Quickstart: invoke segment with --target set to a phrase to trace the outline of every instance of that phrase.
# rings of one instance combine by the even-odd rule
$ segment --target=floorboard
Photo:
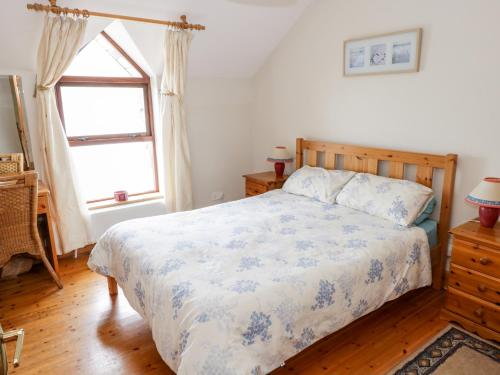
[[[108,296],[106,279],[89,271],[86,265],[87,256],[83,255],[76,259],[63,259],[60,265],[65,289],[59,290],[44,269],[38,267],[29,273],[12,280],[0,280],[0,322],[5,330],[24,327],[26,334],[21,366],[11,370],[10,374],[61,374],[65,375],[74,374],[173,374],[163,362],[155,348],[148,326],[129,305],[121,292],[114,299]],[[275,371],[275,375],[294,374],[383,374],[410,355],[448,324],[438,318],[443,301],[443,293],[426,288],[408,294],[315,344],[287,362],[285,366]],[[8,343],[9,361],[13,355],[14,343]]]

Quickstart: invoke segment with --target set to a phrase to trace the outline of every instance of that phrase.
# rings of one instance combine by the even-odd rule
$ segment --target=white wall
[[[179,15],[186,14],[190,22],[206,25],[207,30],[203,32],[195,32],[195,39],[190,52],[192,59],[188,71],[195,77],[251,78],[310,2],[315,0],[275,0],[253,1],[203,0],[60,0],[56,2],[62,7],[88,9],[93,11],[167,20],[179,20]],[[44,14],[26,10],[27,1],[15,0],[1,0],[0,25],[0,66],[21,69],[30,69],[36,55],[36,49],[29,48],[34,41],[38,42]],[[162,57],[153,48],[161,46],[164,26],[124,21],[133,34],[140,35],[141,46],[151,50],[152,54],[144,53],[154,71],[160,71],[162,64]],[[109,23],[109,19],[90,17],[88,29],[96,29]],[[47,0],[37,2],[47,4]]]
[[[500,1],[496,0],[348,0],[318,0],[310,6],[267,62],[256,77],[255,124],[253,128],[253,170],[268,168],[264,158],[273,144],[285,144],[294,150],[296,137],[431,153],[457,153],[459,157],[452,222],[457,224],[476,215],[476,209],[466,205],[462,199],[486,175],[500,175],[500,72],[499,68],[500,54]],[[351,38],[411,28],[423,27],[423,44],[420,73],[343,78],[342,73],[343,41]]]
[[[244,189],[242,175],[252,169],[251,151],[251,141],[252,112],[254,95],[252,81],[248,79],[241,79],[191,78],[188,83],[186,102],[187,115],[189,127],[188,132],[192,158],[192,172],[195,206],[199,207],[213,204],[211,196],[213,192],[224,192],[224,201],[239,199],[244,196]]]

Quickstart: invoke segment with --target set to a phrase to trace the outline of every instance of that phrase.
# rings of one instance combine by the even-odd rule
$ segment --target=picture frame
[[[344,41],[343,50],[343,73],[344,77],[353,76],[381,74],[406,73],[418,72],[420,68],[420,64],[422,33],[422,28],[411,29],[353,39]]]

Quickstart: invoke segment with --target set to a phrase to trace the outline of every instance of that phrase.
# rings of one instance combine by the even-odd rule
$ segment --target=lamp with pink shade
[[[286,147],[282,146],[277,146],[273,148],[272,155],[266,159],[270,162],[274,162],[275,172],[277,177],[282,177],[285,169],[285,163],[289,163],[293,161],[293,159],[289,153]]]
[[[500,211],[500,178],[488,177],[483,180],[465,199],[468,203],[479,206],[479,217],[481,226],[488,228],[494,227],[499,217]]]

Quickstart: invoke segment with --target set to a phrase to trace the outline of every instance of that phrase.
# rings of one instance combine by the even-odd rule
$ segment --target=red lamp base
[[[276,177],[280,177],[279,178],[283,177],[284,172],[285,168],[285,163],[283,162],[275,162],[274,166],[276,175]]]
[[[479,214],[480,222],[481,226],[488,228],[493,228],[497,222],[500,213],[500,209],[498,208],[486,207],[480,206],[479,209]]]

